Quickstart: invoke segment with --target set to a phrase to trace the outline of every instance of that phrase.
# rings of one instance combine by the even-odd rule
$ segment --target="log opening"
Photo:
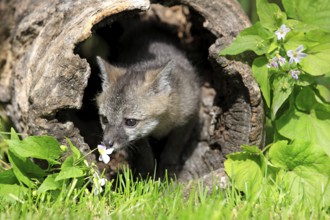
[[[96,63],[96,56],[107,58],[110,63],[115,62],[120,53],[121,48],[118,48],[119,39],[125,32],[134,26],[147,21],[159,24],[163,26],[167,26],[166,30],[172,34],[176,35],[180,45],[185,51],[190,61],[197,70],[200,76],[203,87],[203,94],[202,98],[204,105],[201,110],[201,122],[198,129],[199,131],[207,129],[204,121],[210,111],[210,109],[213,104],[212,100],[217,93],[212,88],[216,82],[213,69],[208,58],[208,48],[215,42],[216,37],[203,27],[204,19],[195,11],[187,6],[179,6],[167,7],[157,4],[153,4],[147,12],[138,12],[116,16],[118,19],[106,18],[93,28],[93,34],[85,42],[79,43],[74,52],[82,58],[87,60],[91,68],[91,74],[88,81],[88,84],[84,92],[84,96],[81,109],[77,110],[62,110],[57,113],[56,118],[61,122],[71,120],[78,129],[88,145],[93,149],[96,145],[102,141],[102,131],[98,117],[98,112],[95,100],[96,95],[101,91],[101,86],[100,71]],[[153,147],[154,156],[159,159],[162,147],[161,146],[164,142],[160,143],[155,143]],[[204,142],[208,145],[208,137],[199,135],[194,135],[193,143]],[[190,149],[185,156],[187,159],[194,149]],[[222,100],[218,98],[217,105],[221,105]],[[113,165],[116,162],[112,162],[112,168],[113,169],[117,168],[117,165]],[[130,164],[136,164],[133,157],[133,161],[129,161]],[[214,147],[217,144],[213,143]]]
[[[150,21],[159,23],[163,26],[167,26],[169,31],[176,35],[180,44],[185,51],[189,59],[196,69],[201,79],[202,90],[200,116],[200,122],[196,129],[191,142],[193,146],[187,146],[186,150],[182,156],[184,163],[179,178],[186,179],[195,178],[211,171],[222,167],[226,154],[233,152],[233,147],[238,147],[236,143],[245,143],[249,141],[246,136],[240,140],[240,133],[249,133],[249,124],[244,123],[251,117],[248,92],[245,88],[240,74],[225,75],[222,68],[213,57],[209,57],[209,47],[216,42],[217,37],[204,27],[205,19],[191,7],[179,5],[180,6],[167,7],[157,4],[152,4],[151,9],[146,12],[125,13],[114,18],[106,18],[93,28],[93,35],[76,47],[75,52],[82,58],[86,59],[91,67],[91,75],[84,93],[82,106],[80,110],[61,110],[57,115],[59,121],[71,120],[80,131],[86,142],[92,149],[102,141],[102,130],[99,122],[96,104],[94,99],[101,90],[101,81],[95,59],[97,55],[107,58],[110,62],[114,62],[120,53],[121,48],[117,46],[120,38],[127,30],[141,22]],[[127,162],[132,166],[138,166],[134,156],[125,158],[114,156],[121,159],[114,160],[107,166],[99,166],[107,168],[107,173],[115,174],[115,170],[120,167],[119,163]],[[153,150],[155,158],[159,158],[161,151],[160,143],[154,143]],[[232,126],[234,133],[225,133]],[[231,114],[230,110],[240,112],[239,114]],[[240,125],[241,117],[245,118]],[[242,111],[243,104],[246,109]]]
[[[195,148],[187,151],[183,157],[185,161],[182,168],[181,178],[187,180],[203,176],[221,167],[226,154],[237,151],[240,144],[254,144],[261,146],[263,142],[263,109],[260,91],[252,76],[250,67],[240,62],[231,61],[217,54],[231,42],[238,32],[248,26],[249,22],[236,0],[217,0],[213,1],[195,0],[187,0],[151,1],[162,5],[152,4],[147,0],[107,0],[64,1],[56,0],[51,2],[36,0],[32,5],[30,0],[25,0],[21,2],[11,1],[4,3],[5,7],[12,9],[15,13],[0,8],[4,15],[4,27],[0,29],[0,35],[3,39],[0,43],[0,100],[18,131],[31,135],[49,134],[54,136],[65,143],[64,137],[69,137],[80,150],[86,154],[99,143],[102,137],[96,106],[93,100],[102,87],[94,57],[98,54],[111,60],[116,58],[116,43],[124,31],[127,23],[151,18],[168,24],[179,39],[189,58],[198,71],[203,83],[200,115],[201,119],[198,135],[195,136]],[[110,164],[109,173],[117,168],[116,164]],[[88,161],[95,161],[95,157],[88,156]]]

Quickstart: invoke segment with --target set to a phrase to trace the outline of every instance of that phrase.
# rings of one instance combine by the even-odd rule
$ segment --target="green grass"
[[[71,191],[70,187],[62,189],[60,195],[53,195],[49,193],[38,194],[32,191],[24,199],[20,199],[13,197],[11,201],[0,200],[0,219],[96,219],[128,219],[132,220],[153,219],[269,219],[329,219],[329,210],[323,210],[321,204],[315,204],[315,206],[305,206],[300,200],[293,200],[278,188],[269,185],[265,185],[257,193],[250,197],[239,194],[236,190],[229,188],[225,190],[208,190],[200,183],[193,183],[189,190],[183,185],[167,181],[163,182],[150,180],[140,181],[133,181],[129,171],[119,178],[119,183],[115,191],[111,186],[115,184],[108,183],[105,188],[103,194],[95,196],[85,188]]]
[[[92,194],[93,190],[86,187],[77,188],[73,181],[67,187],[63,187],[57,195],[50,192],[39,193],[35,190],[31,190],[24,196],[18,198],[14,196],[4,198],[0,196],[0,220],[5,219],[88,219],[128,219],[132,220],[157,219],[224,219],[260,219],[264,220],[271,219],[330,219],[330,209],[322,202],[324,196],[320,195],[319,203],[313,204],[305,204],[306,199],[298,196],[291,198],[292,194],[281,186],[264,178],[264,184],[255,192],[243,195],[231,186],[224,190],[218,189],[209,189],[199,182],[194,182],[188,185],[184,185],[169,181],[156,181],[152,180],[134,181],[130,172],[126,171],[118,180],[116,185],[113,181],[107,183],[102,194],[96,195]],[[0,163],[0,171],[7,168]]]

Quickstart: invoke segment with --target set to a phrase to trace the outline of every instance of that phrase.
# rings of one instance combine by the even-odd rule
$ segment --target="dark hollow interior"
[[[98,24],[94,26],[92,36],[88,39],[77,46],[74,52],[82,58],[87,60],[91,68],[91,74],[86,88],[84,94],[82,107],[78,110],[62,110],[57,113],[56,117],[60,122],[71,120],[80,131],[80,133],[84,138],[86,143],[93,149],[102,141],[102,130],[100,124],[95,98],[101,91],[101,81],[98,67],[96,64],[96,56],[100,56],[107,59],[110,63],[116,60],[121,49],[117,47],[119,39],[125,31],[131,25],[150,19],[168,26],[170,31],[174,34],[178,36],[178,40],[190,61],[196,69],[201,79],[202,85],[207,91],[215,91],[212,104],[219,107],[221,113],[227,105],[223,101],[225,85],[220,84],[222,77],[221,70],[208,59],[209,53],[208,48],[215,42],[216,37],[203,27],[204,18],[191,8],[186,6],[177,6],[170,8],[157,5],[153,5],[148,12],[139,12],[135,11],[122,13],[105,19]],[[212,148],[221,148],[221,142],[209,142],[208,145]],[[158,158],[161,152],[161,147],[157,146],[158,150],[154,150],[155,158]],[[170,17],[169,22],[164,18],[169,11],[174,13]],[[200,141],[202,134],[193,137],[195,143]],[[198,132],[205,133],[205,129],[199,127]],[[233,92],[227,98],[231,95],[234,100],[237,93]],[[203,97],[205,93],[202,94],[202,99],[208,99],[207,97]],[[175,15],[180,23],[176,23]],[[159,142],[154,145],[160,145],[163,143]]]

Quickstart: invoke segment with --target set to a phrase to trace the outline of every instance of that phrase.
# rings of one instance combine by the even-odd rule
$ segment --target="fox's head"
[[[129,145],[129,143],[144,137],[148,136],[154,132],[159,128],[160,121],[164,120],[164,115],[168,109],[171,91],[172,90],[170,80],[172,76],[171,72],[174,66],[172,61],[161,67],[149,70],[143,71],[132,68],[127,69],[111,65],[101,58],[97,56],[97,61],[100,69],[103,82],[102,87],[103,91],[97,98],[97,102],[99,110],[100,121],[104,132],[103,141],[108,148],[112,147],[118,149]]]

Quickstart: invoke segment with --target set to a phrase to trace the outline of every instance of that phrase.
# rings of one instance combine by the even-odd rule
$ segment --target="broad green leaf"
[[[275,56],[277,51],[279,50],[280,46],[277,41],[272,41],[270,45],[267,52],[268,56],[272,57]]]
[[[304,45],[304,51],[307,55],[305,58],[301,59],[300,65],[301,65],[303,70],[312,75],[319,75],[326,74],[330,73],[330,34],[324,32],[320,30],[314,30],[304,33],[305,32],[296,33],[288,33],[284,47],[287,51],[290,50],[295,50],[300,45]]]
[[[263,180],[263,171],[262,171],[265,166],[265,161],[264,163],[265,158],[262,152],[258,147],[254,146],[248,146],[244,145],[240,148],[242,148],[243,152],[239,152],[227,155],[227,159],[224,164],[226,172],[231,179],[233,184],[237,189],[246,193],[255,193],[259,189],[261,184]]]
[[[286,22],[286,14],[282,12],[278,5],[272,3],[271,5],[267,0],[257,0],[256,3],[257,11],[260,21],[261,25],[271,31],[274,31],[278,29],[282,24]]]
[[[306,0],[302,2],[301,0],[282,0],[284,8],[288,15],[290,17],[308,24],[315,25],[329,32],[330,30],[330,7],[329,0]]]
[[[330,176],[330,157],[324,153],[321,147],[313,145],[309,142],[299,140],[295,140],[290,144],[286,141],[278,141],[272,145],[269,151],[269,157],[271,162],[276,166],[278,166],[288,171],[292,171],[299,166],[304,166],[315,169],[318,172],[323,173]]]
[[[286,50],[291,50],[296,49],[299,45],[303,45],[306,51],[306,48],[308,53],[308,54],[318,52],[329,49],[330,38],[330,34],[320,30],[320,29],[313,29],[309,30],[302,30],[300,31],[294,30],[290,32],[286,35],[284,46]],[[291,27],[294,28],[296,27]]]
[[[23,197],[24,196],[28,193],[28,189],[22,186],[9,184],[0,184],[0,197],[10,202],[17,202],[17,199],[24,200]]]
[[[296,50],[300,45],[303,45],[304,47],[304,51],[306,54],[306,49],[309,48],[313,47],[319,44],[319,42],[311,41],[311,40],[306,38],[306,36],[304,32],[295,32],[293,31],[288,33],[285,39],[284,45],[283,45],[286,51],[292,50]]]
[[[263,179],[263,172],[262,172],[260,164],[258,164],[256,160],[251,158],[246,155],[245,155],[240,159],[239,160],[236,156],[234,159],[230,158],[227,159],[224,164],[226,172],[231,179],[235,187],[239,190],[246,193],[256,193],[257,190],[260,189],[261,184]]]
[[[307,86],[311,85],[316,83],[316,81],[315,81],[317,77],[313,76],[309,74],[305,74],[303,73],[299,75],[299,80],[297,80],[295,81],[295,85],[304,87]]]
[[[292,198],[296,198],[298,201],[303,200],[306,204],[310,205],[315,204],[322,204],[326,207],[330,205],[330,187],[329,178],[330,177],[316,171],[312,168],[305,166],[300,166],[291,171],[285,172],[284,170],[280,171],[277,176],[277,184],[281,186]]]
[[[325,44],[330,43],[330,38],[329,40],[330,34],[330,33],[325,32],[319,29],[314,29],[307,31],[306,30],[303,32],[307,33],[305,35],[306,39],[307,39],[312,42],[316,42],[318,44],[322,45],[327,45]],[[329,46],[326,46],[326,48],[329,48]],[[325,48],[321,49],[322,50]],[[323,47],[325,46],[321,46]]]
[[[56,172],[56,174],[52,174],[47,176],[47,177],[43,182],[38,189],[38,192],[41,193],[51,190],[54,190],[61,189],[63,181],[57,181],[55,180],[58,175]]]
[[[303,70],[312,75],[321,75],[325,74],[330,75],[330,47],[329,49],[320,51],[306,51],[307,55],[306,57],[302,59],[300,63],[302,67]]]
[[[313,109],[315,102],[316,102],[314,93],[310,87],[306,87],[308,88],[301,89],[296,98],[296,102],[295,102],[297,109],[303,112],[308,112],[312,109]]]
[[[74,157],[72,154],[71,156],[67,157],[63,163],[62,162],[61,169],[70,168],[75,166],[74,163],[75,162]]]
[[[288,19],[286,23],[289,28],[297,33],[298,32],[303,32],[301,33],[308,32],[314,30],[319,30],[319,28],[317,26],[304,23],[300,21],[293,19]]]
[[[315,97],[314,93],[309,87],[304,87],[302,93],[305,95],[298,95],[295,101],[295,103],[298,108],[299,109],[295,108],[295,105],[291,104],[289,110],[281,117],[275,122],[278,132],[283,136],[288,138],[292,140],[298,137],[302,138],[302,140],[309,141],[323,148],[326,153],[330,156],[330,137],[329,133],[330,127],[330,109],[329,105],[323,103],[319,103]]]
[[[330,103],[330,76],[325,76],[327,77],[321,76],[323,77],[314,77],[317,84],[316,89],[318,92],[318,93],[325,102]]]
[[[273,84],[273,91],[272,110],[272,118],[275,118],[277,112],[283,104],[288,98],[292,92],[294,85],[294,83],[290,75],[276,75],[278,76],[274,77]]]
[[[59,158],[61,154],[60,145],[57,141],[57,140],[51,137],[47,136],[30,136],[21,141],[17,140],[6,140],[7,144],[8,144],[10,149],[18,155],[22,157],[29,157],[47,160],[49,162],[55,164],[59,164],[59,162],[55,160]]]
[[[19,184],[19,182],[16,177],[14,172],[13,169],[11,169],[1,172],[0,173],[0,184]]]
[[[269,156],[270,160],[273,164],[282,168],[277,177],[277,183],[285,188],[293,198],[300,197],[305,201],[310,203],[317,203],[325,201],[327,205],[330,205],[330,157],[323,152],[320,147],[313,145],[309,142],[299,141],[295,141],[288,145],[287,141],[280,141],[273,144],[269,151]],[[317,199],[324,199],[322,201]]]
[[[255,59],[252,65],[252,70],[254,78],[255,78],[259,85],[263,96],[266,103],[269,108],[270,106],[270,94],[269,77],[268,70],[267,66],[266,66],[268,62],[267,58],[263,56]]]
[[[261,55],[266,53],[267,52],[271,42],[271,40],[274,36],[274,35],[262,27],[258,21],[257,23],[250,27],[242,31],[237,37],[231,45],[220,52],[220,55],[236,55],[249,50],[254,51],[256,54]]]
[[[33,179],[37,179],[41,178],[45,176],[45,172],[38,166],[32,162],[29,158],[24,158],[17,155],[9,149],[8,153],[8,157],[11,165],[15,174],[16,178],[21,182],[28,186],[28,187],[33,188],[35,187],[35,183],[31,180]]]
[[[57,181],[67,179],[80,177],[85,175],[84,171],[80,168],[75,165],[74,157],[73,156],[69,156],[63,163],[61,167],[61,170],[57,177],[56,176],[55,181]]]

